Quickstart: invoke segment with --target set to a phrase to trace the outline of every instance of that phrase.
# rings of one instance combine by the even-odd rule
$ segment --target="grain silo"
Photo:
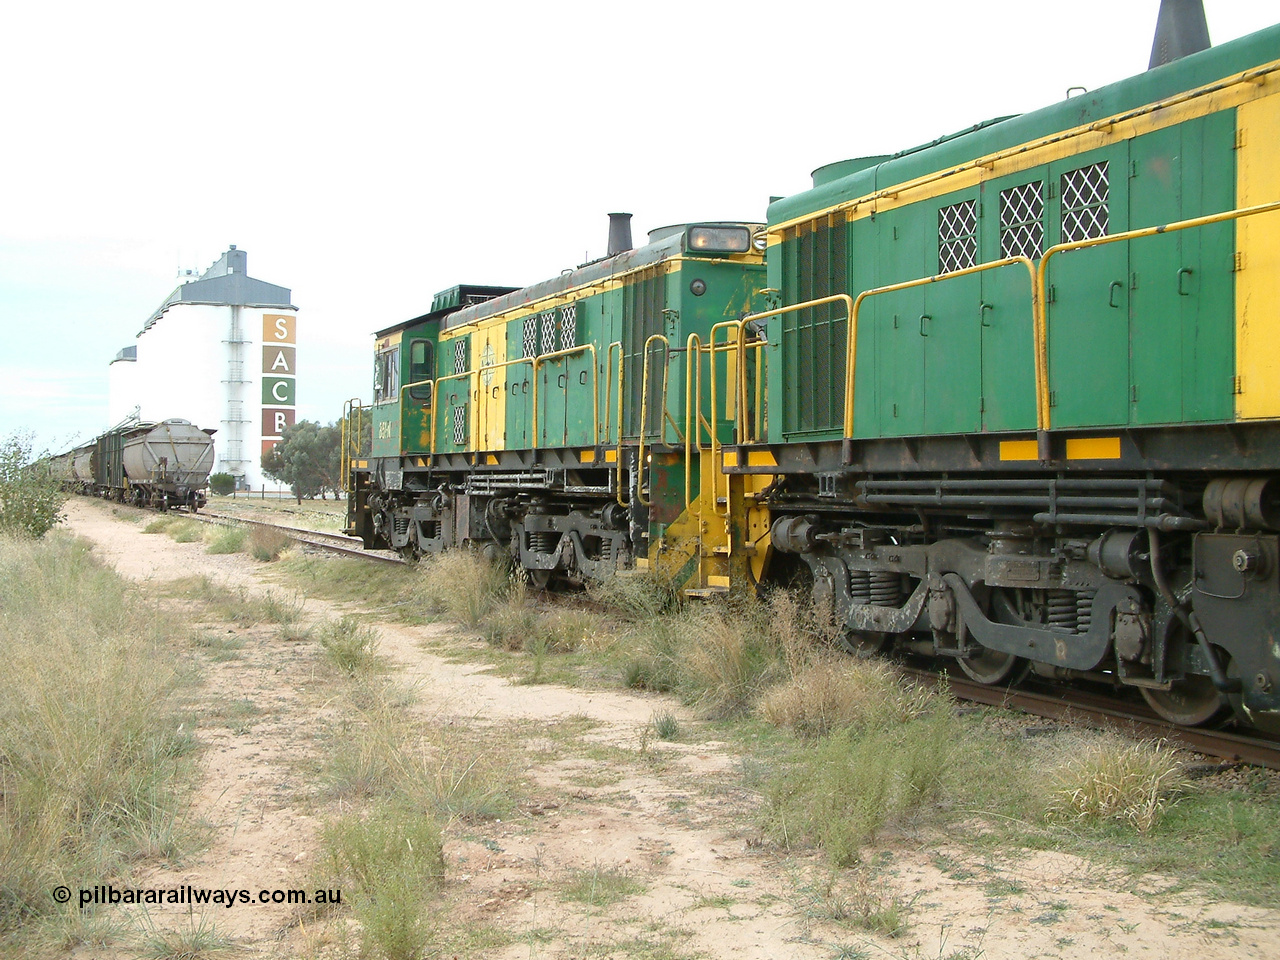
[[[175,288],[138,332],[135,345],[119,351],[109,368],[109,416],[113,424],[132,415],[144,420],[187,419],[201,427],[215,428],[216,471],[234,474],[242,485],[261,486],[260,457],[296,419],[298,309],[291,304],[291,290],[247,276],[247,252],[232,245],[207,271]]]

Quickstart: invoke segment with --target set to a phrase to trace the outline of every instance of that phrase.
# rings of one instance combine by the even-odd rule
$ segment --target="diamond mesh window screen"
[[[976,201],[970,200],[939,209],[939,273],[946,273],[975,266],[977,262],[977,224]]]
[[[1002,257],[1023,256],[1037,259],[1043,252],[1044,228],[1043,223],[1044,201],[1041,181],[1037,181],[1000,192],[1000,232]]]
[[[461,406],[455,406],[452,410],[452,420],[454,445],[460,447],[465,446],[466,440],[466,414],[465,407]]]
[[[1109,223],[1109,179],[1108,162],[1105,161],[1065,173],[1061,176],[1062,242],[1073,242],[1107,235]]]
[[[577,345],[576,338],[576,304],[572,304],[562,308],[560,314],[560,350],[567,350]]]
[[[454,351],[455,353],[455,374],[461,374],[467,372],[467,342],[466,338],[461,338],[455,341]]]
[[[556,344],[556,311],[552,310],[542,315],[541,332],[541,353],[545,354],[553,352],[557,349]]]
[[[534,357],[538,354],[538,331],[536,314],[524,317],[523,326],[523,356],[527,358]]]

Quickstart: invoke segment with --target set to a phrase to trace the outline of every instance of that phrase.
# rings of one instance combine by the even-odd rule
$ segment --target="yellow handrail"
[[[621,341],[614,341],[619,348],[618,353],[617,437],[616,458],[616,500],[622,507],[629,507],[628,503],[623,497],[623,394],[624,358]],[[611,351],[614,344],[610,344]]]
[[[620,340],[609,343],[606,354],[606,362],[604,366],[606,373],[606,389],[604,401],[606,413],[606,418],[603,442],[607,444],[610,440],[611,430],[611,405],[613,376],[611,364],[614,348],[618,348],[621,361],[622,344]],[[619,381],[619,401],[621,400],[621,385]],[[620,437],[621,431],[621,422],[618,426]],[[621,406],[619,402],[619,410],[621,410]]]
[[[670,363],[670,342],[663,334],[653,334],[647,338],[643,348],[642,367],[642,391],[638,432],[639,437],[635,483],[635,492],[637,500],[642,506],[649,506],[651,502],[645,499],[642,490],[643,486],[645,433],[647,416],[650,346],[655,341],[661,341],[664,349],[663,381],[660,401],[664,414],[666,414],[668,382]],[[665,441],[665,423],[660,417],[658,437],[660,441]]]
[[[359,398],[351,398],[344,402],[340,444],[342,453],[341,457],[340,480],[343,491],[349,491],[351,476],[352,441],[355,440],[355,451],[358,456],[363,430],[363,416],[365,408]],[[357,418],[355,425],[351,422],[353,418]]]
[[[429,450],[429,455],[434,456],[437,451],[436,441],[437,437],[436,425],[442,405],[438,403],[440,394],[439,385],[444,382],[474,375],[476,371],[467,371],[442,377],[414,382],[401,386],[400,399],[402,415],[404,410],[405,394],[409,389],[427,384],[432,384],[432,395],[431,428]]]
[[[1042,256],[1033,282],[1038,286],[1041,295],[1038,299],[1040,306],[1036,334],[1037,394],[1037,422],[1043,435],[1050,427],[1050,410],[1048,400],[1048,383],[1047,306],[1043,294],[1047,287],[1047,269],[1049,260],[1059,253],[1088,248],[1125,240],[1137,239],[1280,210],[1280,200],[1268,203],[1197,217],[1153,227],[1135,229],[1114,234],[1054,245],[1046,250]],[[1042,371],[1044,380],[1044,391],[1039,390]],[[1042,442],[1042,460],[1048,458]]]
[[[731,345],[727,337],[719,352],[734,352],[738,351],[737,338],[747,318],[739,320],[723,321],[715,324],[711,327],[707,349],[709,356],[711,417],[710,422],[710,443],[712,455],[712,500],[714,512],[720,516],[728,516],[728,480],[726,476],[726,504],[725,513],[721,514],[718,507],[719,501],[717,472],[723,473],[723,460],[722,445],[718,439],[717,420],[717,378],[715,372],[715,357],[718,347],[716,339],[716,332],[721,329],[734,329],[735,342]],[[744,391],[736,382],[737,398],[741,400]],[[720,456],[720,471],[715,470],[717,452]],[[735,413],[734,421],[738,420],[741,414],[741,406]],[[740,373],[742,364],[738,362],[735,373]]]
[[[854,424],[854,384],[856,361],[856,340],[858,313],[864,299],[871,296],[922,286],[1019,263],[1025,265],[1028,271],[1031,287],[1033,326],[1033,337],[1038,336],[1041,313],[1035,265],[1029,258],[1018,256],[982,264],[960,270],[862,291],[853,302],[847,334],[845,404],[844,417],[844,437],[846,442],[852,439]],[[1038,354],[1036,358],[1036,385],[1037,399],[1043,393],[1047,395],[1047,377]]]
[[[691,489],[692,465],[692,455],[695,447],[700,454],[703,449],[700,438],[701,406],[701,340],[697,333],[690,333],[686,342],[686,418],[685,457],[685,503],[687,509],[692,508],[693,504]],[[701,518],[701,506],[699,500],[698,517]]]
[[[589,353],[591,358],[593,410],[593,445],[599,445],[599,409],[598,376],[596,364],[597,354],[593,343],[586,344],[541,355],[534,358],[533,375],[533,447],[537,449],[538,443],[537,401],[538,379],[538,366],[543,362],[580,353]]]

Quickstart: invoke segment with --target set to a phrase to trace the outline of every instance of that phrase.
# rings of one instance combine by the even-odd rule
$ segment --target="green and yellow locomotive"
[[[740,395],[716,391],[716,384],[737,383],[743,318],[762,306],[764,236],[758,223],[697,223],[652,231],[649,244],[632,250],[628,215],[614,215],[608,256],[527,288],[457,286],[435,296],[430,313],[378,332],[370,456],[352,461],[349,528],[369,546],[389,547],[409,556],[465,545],[512,557],[538,584],[603,576],[622,568],[659,567],[694,591],[727,592],[732,578],[731,561],[742,561],[742,577],[750,540],[767,536],[768,513],[741,509],[744,490],[760,481],[743,477],[716,489],[702,477],[733,433]],[[762,365],[746,379],[764,389]],[[762,351],[755,349],[751,361],[763,364]]]
[[[916,149],[821,167],[810,191],[770,205],[767,273],[781,310],[767,321],[768,436],[729,452],[733,471],[780,478],[769,490],[773,548],[805,564],[815,597],[835,610],[856,649],[903,648],[954,659],[969,677],[991,684],[1015,682],[1029,670],[1050,678],[1091,678],[1140,690],[1157,713],[1180,724],[1208,723],[1231,705],[1247,723],[1280,729],[1280,162],[1280,28],[1273,28],[1023,116],[992,121]]]
[[[1280,730],[1280,162],[1280,26],[1025,115],[995,120],[901,153],[839,162],[815,171],[813,190],[770,204],[767,224],[693,224],[656,232],[643,248],[612,242],[609,257],[524,289],[456,287],[438,296],[429,314],[379,332],[372,455],[350,459],[350,526],[366,543],[412,554],[468,545],[511,557],[541,584],[651,566],[697,597],[807,579],[814,598],[844,624],[852,651],[905,650],[951,660],[980,683],[1012,684],[1031,672],[1053,680],[1087,679],[1139,691],[1159,714],[1178,724],[1205,724],[1232,712],[1245,724]]]

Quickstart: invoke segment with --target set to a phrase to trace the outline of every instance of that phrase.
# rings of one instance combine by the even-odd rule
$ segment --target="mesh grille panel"
[[[625,395],[624,420],[627,436],[636,437],[640,431],[638,421],[641,405],[644,344],[650,335],[662,332],[662,312],[666,305],[666,278],[660,266],[641,271],[626,289],[624,296],[624,387]],[[649,396],[657,398],[661,392],[662,376],[661,353],[656,347],[650,361]],[[646,436],[655,436],[661,424],[660,403],[651,402],[647,413]]]
[[[537,325],[537,315],[529,315],[524,318],[523,325],[523,356],[527,358],[536,356],[538,352]]]
[[[556,312],[553,310],[541,315],[541,354],[556,352]]]
[[[977,264],[977,224],[976,201],[971,200],[939,209],[939,274],[970,268]]]
[[[1108,163],[1104,161],[1066,173],[1061,176],[1062,242],[1071,242],[1104,236],[1108,233],[1109,219],[1109,178]]]
[[[804,379],[810,388],[791,392],[791,401],[784,409],[784,425],[789,431],[824,432],[842,428],[845,374],[846,320],[842,304],[834,303],[785,314],[781,317],[788,376]],[[784,261],[784,287],[791,302],[800,302],[848,292],[847,224],[840,218],[834,225],[825,219],[809,224],[799,224],[790,235],[789,252]]]
[[[1000,232],[1002,257],[1022,256],[1034,259],[1042,255],[1044,234],[1043,218],[1044,206],[1042,182],[1037,181],[1000,192]]]
[[[460,447],[464,446],[466,442],[466,414],[465,407],[461,406],[454,406],[452,412],[454,445]]]
[[[461,338],[455,341],[454,348],[454,374],[460,374],[467,372],[467,342],[466,338]]]
[[[576,303],[562,307],[560,317],[560,350],[567,350],[577,345],[576,312]]]

